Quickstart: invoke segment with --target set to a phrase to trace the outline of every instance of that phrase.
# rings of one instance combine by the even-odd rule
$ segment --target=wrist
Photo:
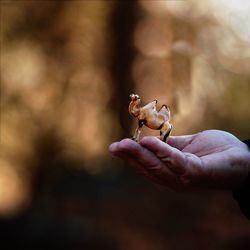
[[[245,143],[247,147],[248,153],[249,153],[247,159],[247,168],[249,175],[250,173],[250,139],[246,139],[248,140],[244,140],[243,143]]]
[[[250,140],[244,140],[243,142],[242,140],[244,147],[245,145],[244,150],[243,156],[244,155],[240,164],[238,165],[240,166],[242,170],[242,174],[241,179],[238,184],[238,185],[233,188],[235,190],[239,190],[243,188],[245,189],[246,188],[246,184],[250,186]],[[235,177],[236,179],[236,176]]]
[[[249,219],[250,219],[250,202],[249,198],[250,190],[250,140],[244,140],[246,141],[242,141],[249,147],[247,149],[249,153],[249,155],[247,158],[247,169],[248,171],[247,176],[242,185],[238,188],[233,190],[232,192],[233,196],[238,202],[240,208],[243,214]]]

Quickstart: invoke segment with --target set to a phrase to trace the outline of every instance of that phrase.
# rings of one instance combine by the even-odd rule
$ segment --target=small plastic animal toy
[[[167,105],[162,105],[158,112],[156,108],[156,106],[158,101],[156,100],[153,101],[142,107],[140,106],[141,102],[139,95],[135,94],[131,94],[130,96],[131,102],[130,102],[128,110],[131,115],[138,118],[138,125],[135,131],[134,135],[132,139],[138,142],[143,125],[155,130],[160,130],[160,139],[165,142],[166,142],[168,138],[173,127],[169,122],[170,118],[170,111]]]

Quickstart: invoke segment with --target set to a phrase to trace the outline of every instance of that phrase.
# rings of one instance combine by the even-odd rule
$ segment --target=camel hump
[[[163,116],[163,118],[164,116],[166,120],[170,120],[170,110],[167,105],[164,104],[164,106],[163,104],[158,112],[158,114]]]
[[[149,103],[141,108],[142,111],[147,110],[156,110],[156,105],[157,101],[155,101],[157,100],[153,101]]]

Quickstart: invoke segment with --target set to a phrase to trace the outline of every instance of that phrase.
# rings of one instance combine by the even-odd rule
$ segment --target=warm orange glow
[[[168,56],[171,47],[172,33],[171,29],[170,29],[168,20],[154,19],[150,18],[150,19],[141,20],[138,24],[135,31],[135,45],[141,53],[147,56],[158,57],[160,58]]]
[[[156,98],[161,102],[171,103],[172,80],[171,77],[171,66],[169,60],[165,59],[149,58],[141,56],[138,56],[134,63],[133,68],[133,76],[137,84],[136,92],[140,93],[140,94],[146,102],[152,101]]]
[[[145,103],[158,99],[160,105],[165,103],[169,105],[172,113],[173,134],[186,134],[210,128],[221,128],[245,137],[249,136],[249,93],[250,58],[249,17],[249,1],[239,0],[170,1],[166,0],[113,1],[1,1],[1,104],[0,131],[1,135],[0,168],[0,215],[17,214],[30,202],[32,191],[29,182],[41,164],[52,164],[55,158],[79,160],[77,167],[93,175],[104,171],[114,163],[110,160],[107,148],[110,143],[123,137],[133,133],[135,124],[130,127],[134,120],[130,119],[127,109],[129,98],[128,94],[134,92],[139,94]],[[142,133],[158,135],[159,132],[145,129]],[[145,245],[147,241],[142,239],[134,244]],[[134,13],[134,17],[127,15],[123,8]]]
[[[12,216],[16,214],[20,210],[24,208],[28,205],[30,197],[28,183],[19,176],[15,170],[14,166],[10,165],[10,163],[1,159],[0,160],[0,215],[5,215]]]

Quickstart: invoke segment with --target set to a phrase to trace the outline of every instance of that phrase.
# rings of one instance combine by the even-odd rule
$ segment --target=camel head
[[[131,101],[135,101],[139,99],[140,99],[139,95],[135,94],[131,94],[130,97]]]

